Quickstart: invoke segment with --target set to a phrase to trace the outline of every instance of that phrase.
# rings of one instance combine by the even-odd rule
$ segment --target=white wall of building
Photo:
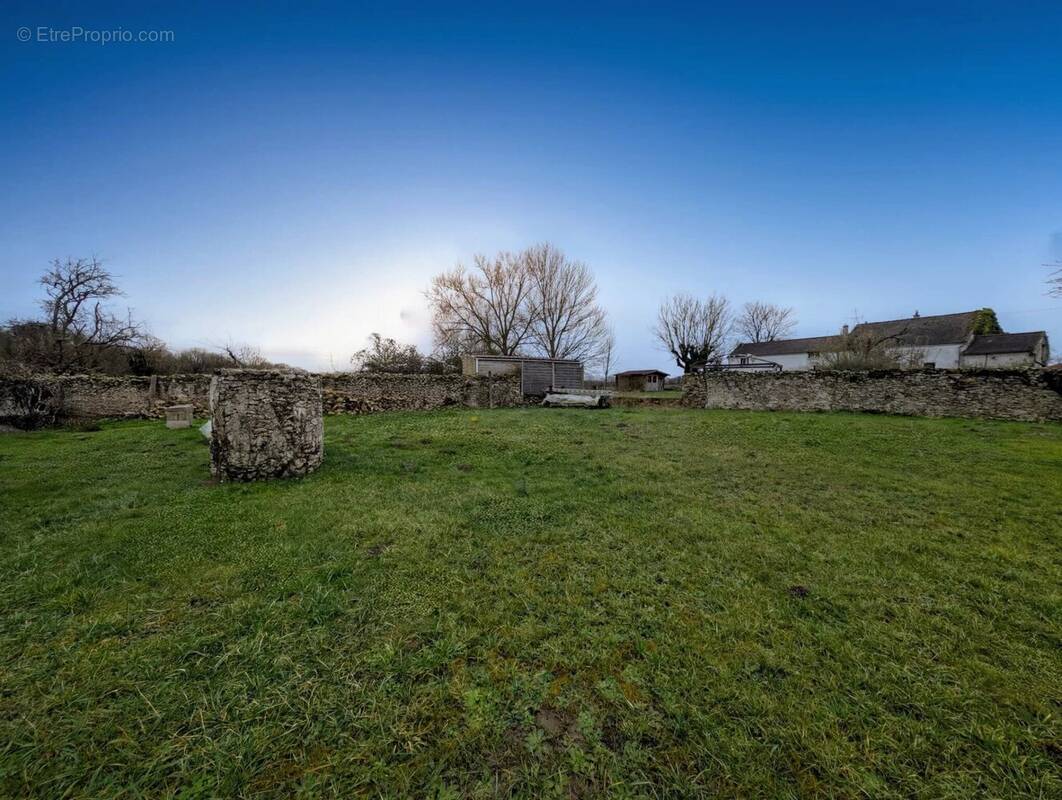
[[[949,344],[943,345],[908,348],[895,348],[895,352],[901,357],[901,361],[913,367],[919,367],[923,364],[931,363],[938,369],[957,369],[960,365],[960,353],[965,344]]]
[[[795,354],[759,356],[749,360],[753,363],[758,363],[764,361],[768,361],[781,365],[784,370],[792,370],[797,371],[810,369],[812,365],[807,353],[799,353]],[[728,358],[728,364],[738,364],[742,363],[740,357],[732,356]]]
[[[962,355],[966,343],[930,346],[893,348],[892,352],[899,356],[902,363],[916,369],[926,364],[932,364],[935,369],[982,368],[1000,368],[1033,366],[1046,360],[1046,353],[1039,353],[1038,357],[1028,353],[1015,353],[980,355]],[[784,371],[799,371],[812,369],[822,361],[821,356],[804,353],[781,355],[765,355],[757,357],[759,360],[772,362],[780,365]],[[737,356],[730,356],[728,360],[729,364],[740,364],[743,360]]]

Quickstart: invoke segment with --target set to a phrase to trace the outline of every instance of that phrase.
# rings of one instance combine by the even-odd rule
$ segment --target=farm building
[[[578,360],[541,358],[518,356],[503,356],[488,354],[472,354],[462,356],[462,373],[468,375],[502,375],[520,371],[522,391],[526,395],[543,395],[552,388],[579,389],[583,387],[583,364]]]
[[[632,370],[621,372],[615,375],[617,391],[661,391],[664,387],[667,373],[657,370]]]
[[[738,344],[729,355],[729,366],[751,366],[771,364],[783,370],[810,370],[821,364],[825,354],[840,350],[849,336],[866,340],[888,342],[888,350],[902,360],[929,369],[944,369],[1043,366],[1050,356],[1046,332],[1040,331],[1008,334],[1001,332],[986,334],[975,333],[982,309],[959,313],[930,316],[920,316],[880,322],[866,322],[856,325],[850,332],[846,324],[838,335]]]

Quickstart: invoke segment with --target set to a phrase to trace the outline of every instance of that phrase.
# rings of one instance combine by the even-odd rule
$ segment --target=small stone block
[[[166,416],[166,427],[171,429],[190,428],[192,421],[194,408],[192,404],[171,406],[164,409]]]

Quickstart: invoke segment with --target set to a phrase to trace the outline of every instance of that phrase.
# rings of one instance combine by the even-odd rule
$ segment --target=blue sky
[[[671,367],[648,333],[659,301],[671,292],[724,293],[736,304],[758,298],[795,307],[801,336],[833,332],[846,322],[994,307],[1007,331],[1046,329],[1062,352],[1062,302],[1045,297],[1045,263],[1062,255],[1062,3],[1029,3],[677,5],[457,4],[258,3],[220,9],[213,4],[139,2],[128,4],[4,4],[0,43],[0,318],[30,314],[38,292],[35,280],[51,258],[96,254],[121,276],[127,303],[174,347],[256,342],[272,357],[307,367],[343,366],[372,330],[428,346],[427,314],[421,294],[433,274],[473,255],[550,240],[592,266],[617,330],[619,368]],[[173,31],[172,43],[38,41],[74,26],[88,30]]]

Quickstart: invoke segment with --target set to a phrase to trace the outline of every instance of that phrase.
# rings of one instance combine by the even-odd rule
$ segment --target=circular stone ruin
[[[322,391],[320,377],[306,373],[274,370],[226,369],[215,372],[210,388],[211,430],[210,446],[212,474],[220,480],[248,481],[305,475],[315,470],[323,460]]]

